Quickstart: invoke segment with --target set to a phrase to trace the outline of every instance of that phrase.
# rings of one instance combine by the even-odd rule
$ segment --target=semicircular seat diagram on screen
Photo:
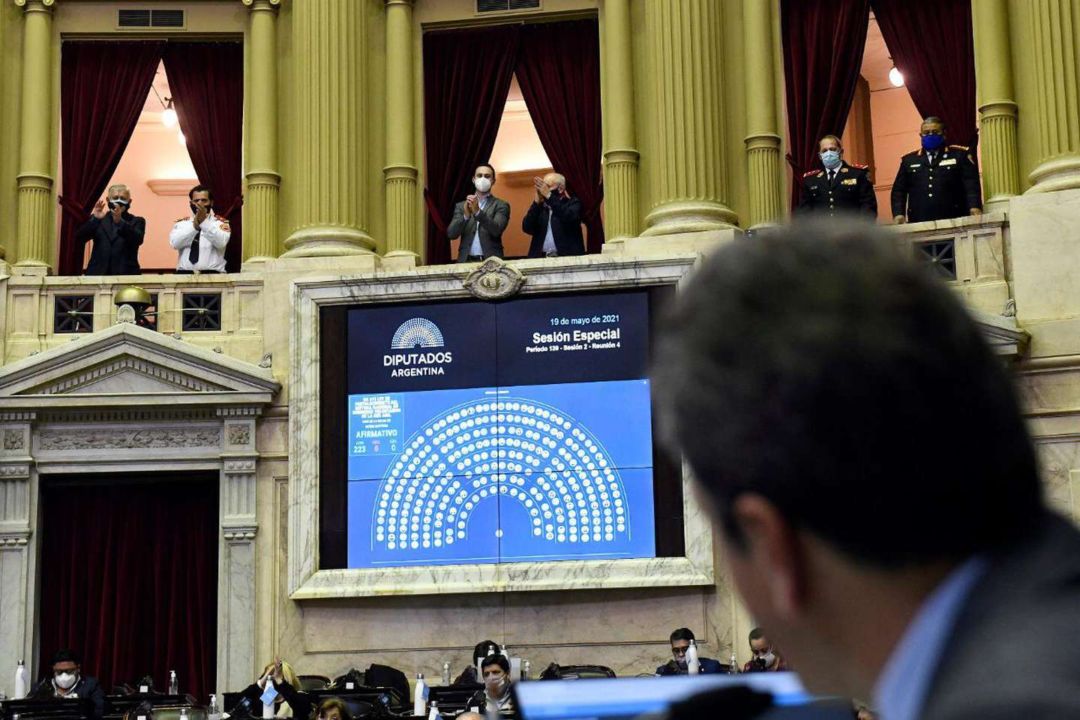
[[[348,567],[366,567],[654,557],[655,540],[649,382],[644,379],[587,383],[437,390],[420,392],[350,395],[349,508]],[[431,327],[403,328],[402,342],[411,348],[427,340],[438,346]]]

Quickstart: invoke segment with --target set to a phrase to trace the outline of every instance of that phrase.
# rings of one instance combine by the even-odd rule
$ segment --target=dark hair
[[[321,718],[325,712],[331,709],[337,709],[342,719],[347,720],[352,717],[347,704],[341,698],[335,697],[325,697],[319,704],[316,711],[316,718]]]
[[[497,655],[501,649],[498,644],[491,640],[483,640],[474,647],[473,658],[474,664],[488,655],[488,649],[493,649]]]
[[[760,639],[766,636],[762,628],[756,627],[750,631],[748,640],[751,642]]]
[[[505,673],[510,674],[510,665],[508,660],[504,655],[498,654],[485,657],[481,662],[481,674],[485,668],[492,665],[498,665]]]
[[[476,170],[482,167],[486,167],[491,170],[493,180],[496,178],[497,174],[494,168],[490,163],[485,162],[478,164]],[[475,169],[474,171],[474,177],[475,175]]]
[[[669,639],[671,643],[681,640],[691,641],[695,640],[694,633],[689,629],[684,627],[676,629],[672,632]]]
[[[885,568],[961,558],[1004,546],[1031,528],[1044,512],[1035,456],[1006,370],[950,288],[899,250],[895,237],[860,220],[809,220],[732,242],[705,259],[685,285],[663,325],[654,370],[661,426],[669,444],[681,448],[719,515],[722,527],[737,551],[746,541],[730,514],[734,498],[751,492],[769,500],[792,526],[811,532],[854,560]]]
[[[72,662],[78,665],[81,665],[81,658],[79,654],[73,650],[69,649],[59,649],[54,655],[52,661],[53,665],[63,662]]]
[[[193,187],[189,192],[189,200],[193,200],[193,197],[196,192],[207,192],[208,197],[212,202],[213,196],[211,189],[206,186],[200,184]]]

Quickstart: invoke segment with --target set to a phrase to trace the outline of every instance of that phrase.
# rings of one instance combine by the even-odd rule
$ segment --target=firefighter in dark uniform
[[[828,134],[819,141],[819,155],[824,169],[813,170],[803,175],[803,188],[797,212],[829,215],[858,213],[872,219],[877,218],[877,199],[865,165],[851,165],[842,160],[843,151],[839,138]]]
[[[982,203],[978,170],[967,147],[956,145],[945,145],[945,124],[937,117],[928,117],[923,122],[920,130],[922,149],[903,155],[890,198],[895,223],[930,221],[981,214]]]

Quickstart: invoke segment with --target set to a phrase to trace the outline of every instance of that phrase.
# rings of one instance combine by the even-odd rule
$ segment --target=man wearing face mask
[[[775,672],[788,670],[787,664],[783,658],[775,649],[761,628],[754,628],[749,635],[749,644],[754,657],[744,665],[744,672]]]
[[[826,135],[819,142],[819,155],[823,168],[810,171],[803,176],[803,190],[797,212],[803,213],[820,213],[831,217],[839,213],[857,213],[871,219],[877,219],[877,199],[865,165],[853,165],[843,161],[843,150],[840,140],[834,135]]]
[[[532,236],[528,257],[536,258],[581,255],[586,254],[581,227],[581,204],[579,199],[567,194],[565,177],[558,173],[549,173],[542,178],[534,177],[535,197],[522,223],[522,230]]]
[[[91,701],[94,718],[102,718],[104,714],[105,695],[96,678],[81,675],[81,660],[77,653],[68,649],[57,651],[53,658],[52,676],[44,679],[35,689],[31,695],[36,698],[77,699],[86,699]]]
[[[672,660],[657,668],[655,674],[661,676],[685,675],[689,674],[687,652],[692,640],[696,642],[694,634],[690,629],[685,627],[677,629],[671,633],[670,638]],[[729,667],[720,663],[716,660],[704,657],[699,657],[700,669],[700,674],[722,674],[729,672]]]
[[[945,126],[941,119],[931,116],[924,119],[920,131],[922,149],[903,155],[891,194],[891,205],[895,223],[930,221],[981,214],[982,204],[978,170],[967,146],[946,145]]]
[[[510,207],[507,202],[491,194],[491,189],[495,182],[495,171],[490,164],[484,163],[476,168],[473,178],[476,193],[468,195],[465,200],[455,206],[453,218],[448,227],[448,236],[450,240],[461,238],[457,262],[477,262],[492,256],[502,258],[504,254],[501,237],[510,219]]]
[[[223,273],[226,269],[225,250],[231,235],[231,229],[227,220],[214,214],[212,192],[204,185],[198,185],[189,190],[189,199],[192,216],[177,219],[170,235],[170,245],[179,252],[176,274],[210,274]]]
[[[141,273],[138,257],[139,248],[143,242],[145,233],[145,218],[130,214],[131,196],[129,188],[121,183],[109,186],[106,199],[99,199],[93,209],[90,219],[76,230],[75,241],[81,243],[92,240],[91,255],[85,271],[85,275],[132,275]]]
[[[485,694],[489,713],[494,712],[501,714],[512,714],[514,710],[511,694],[510,664],[505,656],[500,654],[488,655],[481,663],[481,671],[485,689]]]

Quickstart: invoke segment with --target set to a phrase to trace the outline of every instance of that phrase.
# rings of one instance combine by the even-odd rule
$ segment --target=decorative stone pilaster
[[[52,83],[53,79],[52,10],[55,0],[14,0],[24,11],[23,46],[20,110],[21,115],[17,207],[16,258],[18,271],[27,274],[46,274],[51,265],[55,232],[52,171],[54,163],[52,135],[53,121]]]
[[[386,201],[387,258],[392,266],[399,269],[415,266],[420,257],[418,238],[416,145],[414,135],[415,118],[414,83],[413,0],[385,0],[386,42],[386,142],[387,166],[383,169],[385,181]]]
[[[33,464],[30,452],[32,414],[6,413],[0,415],[0,589],[0,647],[6,651],[0,654],[0,677],[13,677],[19,659],[24,659],[33,667],[34,590],[28,582],[35,553],[32,543],[31,517],[34,505],[31,480]]]
[[[606,0],[604,4],[604,65],[605,87],[603,112],[608,135],[605,142],[604,165],[605,219],[606,245],[619,245],[628,237],[637,236],[639,224],[638,179],[639,153],[637,149],[634,106],[631,10],[629,0]]]
[[[1075,188],[1080,188],[1080,87],[1077,82],[1080,77],[1080,43],[1077,39],[1080,28],[1080,0],[1031,0],[1020,5],[1027,11],[1032,34],[1031,41],[1022,46],[1021,51],[1034,55],[1034,73],[1030,79],[1037,87],[1037,101],[1032,109],[1025,108],[1025,119],[1029,113],[1038,127],[1037,164],[1028,176],[1034,185],[1027,192],[1042,192]]]
[[[220,495],[222,536],[219,587],[219,627],[229,628],[229,636],[221,638],[218,647],[218,688],[239,687],[246,682],[256,662],[255,624],[256,620],[256,539],[258,528],[256,509],[256,479],[257,457],[255,442],[257,408],[222,408],[217,414],[224,419]]]
[[[372,111],[367,80],[367,3],[354,0],[321,0],[292,3],[293,45],[291,56],[295,66],[294,103],[297,109],[295,140],[298,159],[295,178],[290,178],[290,191],[296,194],[296,226],[285,241],[287,257],[371,254],[375,243],[367,232],[368,208],[365,177],[369,159],[366,113]]]
[[[644,25],[652,74],[650,111],[653,136],[652,179],[654,203],[646,218],[645,236],[730,229],[737,221],[736,214],[726,205],[724,124],[721,103],[723,98],[721,56],[722,41],[720,4],[712,0],[646,0]]]
[[[780,155],[781,137],[778,132],[777,121],[773,30],[772,3],[755,0],[743,0],[745,99],[748,133],[745,139],[749,181],[749,226],[753,227],[776,222],[783,213]]]
[[[977,84],[980,100],[979,106],[982,177],[987,210],[992,210],[995,203],[1000,203],[1018,194],[1020,178],[1017,145],[1017,105],[1014,94],[1009,34],[1009,13],[1007,0],[973,0],[972,7]]]
[[[277,52],[277,8],[282,0],[241,0],[250,9],[248,41],[250,57],[247,79],[249,110],[245,123],[247,134],[246,156],[247,160],[245,204],[243,208],[244,222],[244,263],[259,263],[276,257],[278,253],[278,214],[280,178],[278,171],[278,117],[277,68],[279,60]]]

